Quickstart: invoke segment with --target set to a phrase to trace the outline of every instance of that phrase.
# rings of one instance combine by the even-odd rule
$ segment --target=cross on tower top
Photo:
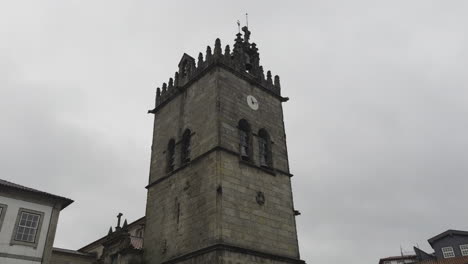
[[[120,212],[117,216],[118,220],[117,223],[117,227],[115,228],[120,228],[121,217],[124,215],[121,213]]]

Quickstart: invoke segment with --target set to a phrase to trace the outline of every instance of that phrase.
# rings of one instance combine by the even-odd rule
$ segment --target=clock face
[[[257,99],[253,96],[252,95],[248,95],[247,98],[247,103],[249,107],[253,110],[258,110],[259,106]]]

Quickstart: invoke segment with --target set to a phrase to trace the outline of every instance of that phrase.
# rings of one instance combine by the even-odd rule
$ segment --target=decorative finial
[[[177,87],[179,86],[179,73],[177,72],[175,72],[174,82],[174,86]]]
[[[277,75],[275,75],[274,80],[274,86],[277,86],[275,87],[280,88],[280,77]]]
[[[113,232],[112,226],[111,226],[108,232],[108,235],[111,235]]]
[[[156,91],[156,106],[158,106],[160,102],[161,98],[160,99],[161,95],[161,89],[158,87]]]
[[[215,56],[220,56],[222,55],[221,42],[219,38],[217,38],[215,42],[214,53]]]
[[[171,78],[169,79],[168,88],[173,88],[174,84],[173,78]]]
[[[126,228],[128,224],[127,221],[127,219],[125,219],[123,224],[123,228]]]
[[[246,26],[248,29],[248,13],[245,14],[246,18]]]
[[[245,27],[242,27],[242,31],[244,32],[244,41],[248,43],[249,41],[251,32],[249,31],[247,26],[243,26]]]
[[[256,43],[255,42],[251,44],[251,48],[253,53],[258,53],[258,48],[256,47]]]
[[[237,20],[238,29],[238,33],[240,33],[240,22],[241,21]]]
[[[224,54],[226,57],[230,57],[231,56],[230,52],[231,54],[230,50],[230,46],[228,45],[226,45]]]
[[[162,91],[163,94],[167,92],[167,85],[168,84],[164,83],[163,82]]]
[[[203,55],[200,51],[198,58],[197,68],[198,67],[200,67],[202,65],[203,61]]]
[[[272,83],[272,76],[271,71],[267,71],[267,82],[270,86]]]
[[[212,55],[212,51],[210,46],[207,46],[206,55],[206,61],[209,61],[210,60]]]

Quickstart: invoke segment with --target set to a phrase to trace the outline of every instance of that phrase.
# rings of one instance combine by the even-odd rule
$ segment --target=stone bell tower
[[[272,264],[289,263],[304,263],[300,258],[297,238],[295,216],[299,213],[294,210],[284,125],[282,105],[289,98],[282,97],[279,76],[273,78],[269,70],[265,77],[256,44],[250,42],[250,31],[244,26],[244,34],[238,33],[232,51],[229,45],[222,51],[220,39],[216,40],[213,52],[209,46],[204,57],[201,52],[196,60],[187,54],[183,55],[174,78],[157,89],[155,109],[148,111],[155,116],[146,213],[146,225],[144,246],[145,264],[192,263],[268,263]]]

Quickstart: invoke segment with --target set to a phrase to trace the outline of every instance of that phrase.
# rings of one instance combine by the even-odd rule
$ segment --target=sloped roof
[[[400,260],[408,259],[412,259],[416,260],[417,255],[405,255],[401,256],[394,256],[383,258],[379,260],[379,264],[381,264],[385,261]]]
[[[439,240],[444,237],[452,235],[457,235],[468,236],[468,231],[454,230],[452,230],[450,229],[429,239],[428,240],[429,244],[432,246],[435,241]]]
[[[430,254],[417,247],[413,247],[414,252],[416,253],[417,259],[421,261],[426,260],[436,259],[436,258],[434,253]]]
[[[62,205],[61,209],[63,209],[72,203],[73,203],[73,200],[60,196],[52,194],[35,189],[21,185],[14,183],[1,179],[0,180],[0,189],[4,187],[5,188],[32,193],[38,195],[39,195],[56,200],[62,201]]]
[[[105,236],[100,238],[93,242],[92,242],[85,246],[81,247],[78,251],[83,252],[85,252],[91,248],[92,248],[100,244],[102,244],[109,235],[107,235]],[[128,224],[127,228],[129,229],[136,225],[145,225],[146,217],[144,216]],[[136,248],[134,244],[133,246]]]
[[[75,255],[87,257],[93,257],[94,259],[95,255],[94,254],[81,252],[80,251],[65,249],[61,248],[53,247],[53,252],[57,252],[66,254],[70,254]]]

